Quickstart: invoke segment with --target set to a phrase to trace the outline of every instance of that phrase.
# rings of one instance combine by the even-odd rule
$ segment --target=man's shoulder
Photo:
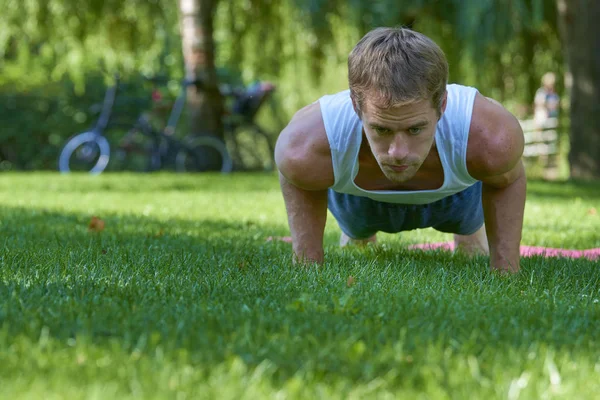
[[[292,183],[304,189],[313,190],[325,189],[333,185],[334,181],[331,153],[319,102],[315,102],[298,111],[280,134],[276,144],[275,157],[278,168],[282,175]]]
[[[294,146],[297,148],[310,146],[315,150],[324,150],[328,148],[327,136],[321,110],[321,106],[319,102],[315,102],[306,106],[295,113],[291,120],[281,133],[280,137],[291,139],[286,144]]]
[[[502,174],[512,169],[520,160],[523,152],[524,142],[522,129],[517,119],[497,101],[489,99],[478,93],[475,98],[470,126],[467,153],[467,169],[474,178],[479,179]]]

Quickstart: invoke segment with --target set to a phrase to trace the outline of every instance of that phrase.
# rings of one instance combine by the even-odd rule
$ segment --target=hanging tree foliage
[[[336,44],[341,40],[348,43],[348,30],[331,23],[340,17],[350,27],[353,42],[372,27],[396,25],[413,26],[428,33],[428,20],[445,26],[437,38],[448,53],[458,53],[461,61],[468,60],[480,68],[485,68],[487,53],[500,51],[511,43],[528,35],[554,35],[556,14],[553,0],[507,0],[468,2],[457,0],[430,1],[420,0],[399,1],[395,0],[235,0],[194,0],[198,3],[211,3],[217,12],[216,36],[217,52],[222,50],[229,55],[229,59],[218,58],[233,68],[243,69],[243,63],[250,61],[262,73],[277,75],[285,64],[300,56],[310,65],[314,76],[321,76],[324,58],[333,51],[338,57],[341,49]],[[78,76],[102,62],[107,68],[149,69],[162,52],[166,34],[178,40],[180,33],[178,25],[179,10],[176,2],[162,0],[140,1],[104,0],[31,0],[24,2],[13,0],[0,0],[0,22],[5,28],[0,39],[0,54],[13,60],[20,54],[40,60],[54,78],[67,74]],[[290,54],[281,51],[294,36],[298,47]],[[341,53],[346,53],[351,49],[345,48]]]
[[[561,61],[555,50],[557,34],[554,0],[507,0],[468,2],[457,0],[428,1],[422,0],[399,1],[395,0],[230,0],[196,0],[191,3],[211,3],[215,11],[214,35],[217,47],[216,56],[219,63],[252,79],[260,75],[279,77],[289,65],[299,63],[308,68],[313,78],[322,76],[328,57],[336,57],[342,64],[353,43],[372,27],[397,25],[412,26],[431,36],[440,43],[449,57],[454,80],[468,80],[485,90],[530,101],[541,74],[541,65],[558,68]],[[180,40],[178,3],[165,0],[139,1],[99,0],[31,0],[24,2],[13,0],[0,0],[3,11],[0,15],[0,22],[5,28],[0,37],[0,53],[4,56],[3,67],[18,65],[17,71],[34,68],[55,80],[66,74],[80,80],[84,73],[102,65],[108,69],[155,71],[168,36],[173,44]],[[171,46],[171,63],[181,63],[181,47]]]
[[[0,38],[0,58],[6,79],[18,79],[22,73],[38,81],[57,80],[66,75],[80,83],[86,71],[113,70],[132,71],[149,67],[154,59],[159,59],[165,43],[165,37],[173,34],[173,23],[177,17],[177,9],[163,1],[153,0],[143,2],[115,0],[30,0],[26,1],[0,0],[0,23],[3,28]]]
[[[490,0],[480,1],[442,0],[434,2],[423,0],[229,0],[194,0],[211,3],[214,9],[215,62],[218,68],[224,68],[246,81],[264,77],[277,80],[280,103],[287,115],[324,91],[343,87],[347,53],[362,35],[375,26],[410,26],[430,36],[440,44],[449,58],[452,80],[476,86],[487,95],[494,97],[516,110],[517,103],[529,105],[543,73],[550,70],[562,75],[562,48],[559,41],[555,0]],[[0,22],[5,28],[0,34],[0,63],[8,80],[27,73],[30,78],[55,80],[67,75],[81,82],[85,73],[103,66],[106,70],[117,69],[150,73],[158,70],[167,37],[171,44],[180,42],[178,2],[164,0],[138,1],[128,0],[30,0],[26,1],[0,0]],[[183,76],[181,46],[171,45],[168,58],[172,74]]]

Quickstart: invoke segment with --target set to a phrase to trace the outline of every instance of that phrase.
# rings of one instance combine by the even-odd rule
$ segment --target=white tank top
[[[350,97],[349,89],[336,94],[323,96],[319,100],[323,120],[331,151],[335,182],[331,189],[337,192],[366,197],[383,202],[405,204],[428,204],[464,190],[477,182],[467,171],[466,162],[467,145],[474,100],[477,92],[475,88],[453,84],[447,86],[448,95],[446,109],[436,127],[435,140],[444,173],[444,182],[440,188],[433,190],[399,191],[393,190],[364,190],[357,186],[354,181],[359,171],[358,156],[362,139],[362,122],[354,110]]]

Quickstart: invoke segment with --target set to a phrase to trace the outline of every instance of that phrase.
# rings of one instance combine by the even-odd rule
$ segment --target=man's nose
[[[405,138],[400,134],[398,134],[393,137],[388,150],[388,155],[392,158],[397,160],[401,160],[405,159],[409,152],[407,140],[406,142]]]

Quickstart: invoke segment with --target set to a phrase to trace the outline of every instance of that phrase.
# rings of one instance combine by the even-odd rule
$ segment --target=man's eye
[[[389,133],[389,129],[381,127],[375,127],[373,128],[376,133],[381,135]]]
[[[417,135],[422,132],[423,128],[419,127],[412,127],[414,128],[409,128],[409,133],[412,135]]]

